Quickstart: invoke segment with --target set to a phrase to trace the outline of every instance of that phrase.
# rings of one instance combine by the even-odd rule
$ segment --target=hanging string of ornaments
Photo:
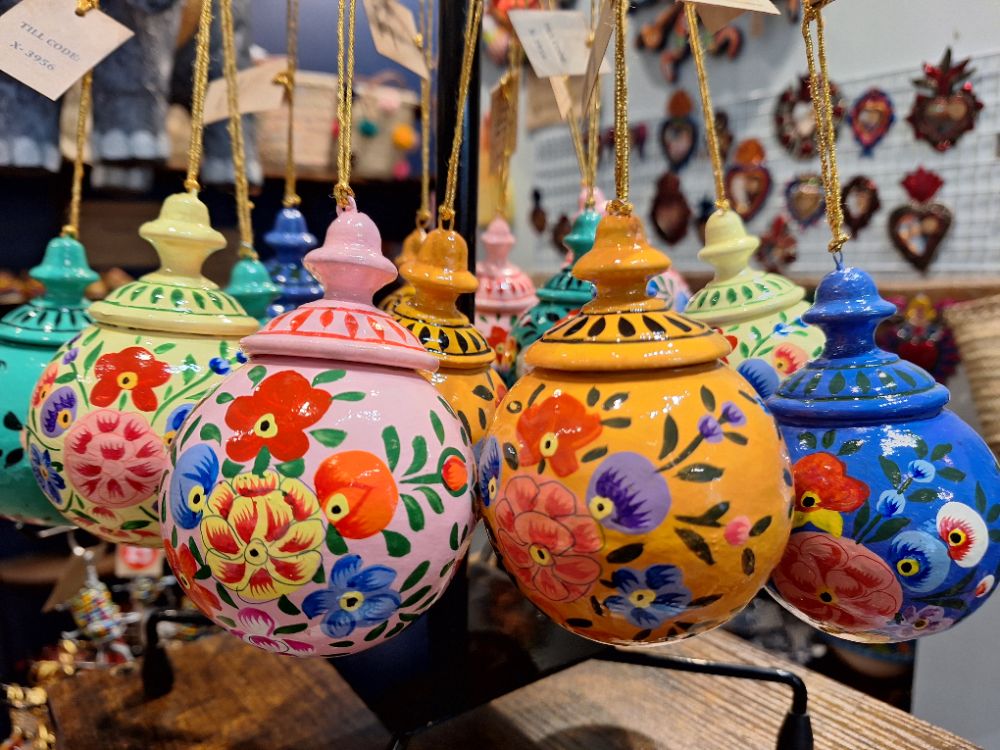
[[[71,522],[108,541],[159,547],[160,543],[157,489],[169,462],[168,453],[190,411],[221,381],[222,373],[240,365],[239,338],[258,329],[237,301],[200,273],[205,258],[226,245],[224,235],[211,228],[207,209],[198,197],[212,4],[205,2],[199,18],[193,88],[191,141],[185,191],[166,198],[158,219],[143,224],[138,233],[155,247],[161,268],[114,291],[89,309],[95,323],[61,346],[39,382],[30,407],[25,428],[27,448],[38,483],[55,509]]]
[[[334,191],[338,212],[321,246],[305,255],[305,265],[322,283],[325,297],[280,315],[241,342],[250,362],[227,376],[211,396],[195,407],[175,443],[160,495],[159,511],[167,557],[192,601],[214,622],[259,649],[303,656],[336,656],[359,652],[399,634],[444,592],[467,548],[473,523],[471,444],[460,422],[422,373],[436,371],[439,361],[408,331],[370,303],[374,292],[396,277],[394,265],[382,256],[380,232],[370,218],[357,210],[350,181],[355,12],[355,0],[340,0],[338,23],[338,179]]]
[[[648,280],[668,267],[668,259],[650,246],[629,201],[626,42],[628,0],[615,0],[615,196],[599,224],[593,248],[575,263],[574,276],[594,283],[597,295],[578,312],[548,330],[524,355],[531,370],[516,383],[501,403],[483,446],[479,462],[481,512],[496,552],[524,595],[559,625],[589,639],[616,644],[655,643],[687,637],[721,625],[746,605],[767,580],[786,543],[791,524],[791,475],[787,454],[762,403],[742,378],[719,360],[730,351],[725,339],[706,325],[669,310],[663,300],[647,295]]]
[[[860,642],[902,641],[949,629],[981,606],[994,589],[1000,553],[1000,468],[983,439],[946,407],[949,391],[921,368],[875,346],[874,333],[879,322],[895,312],[895,306],[880,297],[876,285],[866,272],[843,264],[843,249],[849,238],[844,229],[830,92],[822,2],[805,5],[802,21],[831,239],[829,246],[836,268],[818,284],[815,305],[802,316],[807,323],[821,327],[827,336],[823,354],[786,380],[769,403],[792,455],[795,502],[791,539],[769,585],[772,594],[794,614],[830,634]]]

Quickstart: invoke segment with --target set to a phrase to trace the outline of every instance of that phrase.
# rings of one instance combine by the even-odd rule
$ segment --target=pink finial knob
[[[607,199],[601,188],[595,186],[593,190],[594,200],[594,210],[603,215],[606,213]],[[578,201],[578,211],[577,218],[586,209],[590,191],[586,186],[581,189]]]
[[[303,264],[323,285],[325,299],[370,305],[375,292],[394,280],[398,274],[394,264],[382,255],[380,234],[374,222],[365,214],[358,211],[352,197],[349,207],[338,210],[338,216],[329,226],[323,244],[306,255]]]
[[[483,271],[485,276],[498,276],[508,265],[508,259],[515,242],[515,238],[511,231],[508,223],[502,216],[497,216],[489,224],[481,236],[486,252],[486,258]]]

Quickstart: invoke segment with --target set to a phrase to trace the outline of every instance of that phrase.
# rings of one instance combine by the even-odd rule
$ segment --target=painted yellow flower
[[[251,602],[271,601],[294,591],[312,579],[321,563],[321,554],[317,549],[323,540],[324,530],[321,511],[315,494],[300,481],[279,476],[276,472],[266,471],[263,475],[241,474],[216,486],[208,499],[206,512],[201,524],[202,539],[207,549],[206,560],[216,580]]]

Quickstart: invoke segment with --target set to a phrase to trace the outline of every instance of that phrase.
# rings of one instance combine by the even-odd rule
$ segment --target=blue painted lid
[[[824,277],[817,288],[814,305],[802,316],[804,321],[821,327],[827,338],[823,354],[784,382],[768,403],[779,422],[793,424],[879,424],[933,417],[949,402],[950,392],[922,368],[876,346],[873,333],[880,322],[895,312],[895,306],[880,297],[875,282],[868,274],[858,268],[840,268]]]
[[[317,238],[309,232],[305,219],[301,211],[293,207],[285,207],[277,215],[272,230],[264,235],[264,240],[268,246],[272,248],[281,260],[301,260],[305,253],[318,245]]]

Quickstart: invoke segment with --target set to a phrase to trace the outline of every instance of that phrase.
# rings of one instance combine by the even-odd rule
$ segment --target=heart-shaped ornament
[[[842,211],[844,218],[844,222],[855,236],[870,223],[872,216],[881,206],[877,187],[873,181],[862,174],[851,179],[843,188],[841,197]]]
[[[785,189],[786,204],[790,215],[801,227],[805,228],[815,223],[825,212],[825,195],[821,176],[814,173],[800,175],[788,183]]]
[[[984,106],[974,92],[970,78],[974,71],[969,67],[970,57],[956,64],[952,63],[951,49],[948,47],[942,60],[937,66],[925,64],[923,78],[915,80],[914,84],[920,91],[915,98],[912,110],[907,119],[913,128],[915,137],[927,141],[937,150],[942,152],[951,148],[964,133],[973,129],[979,112]]]
[[[660,129],[660,142],[665,156],[671,168],[676,171],[681,169],[688,163],[694,151],[697,141],[697,129],[694,121],[689,117],[672,117],[664,121]]]
[[[771,190],[772,182],[769,170],[761,165],[738,165],[730,166],[725,175],[725,187],[727,196],[734,210],[745,221],[749,221],[758,214],[765,202]]]
[[[941,243],[950,228],[952,221],[951,211],[941,204],[935,203],[917,206],[902,206],[894,210],[890,215],[888,228],[890,239],[906,260],[916,268],[922,271],[926,270],[933,261]]]
[[[650,216],[653,225],[657,232],[668,244],[673,245],[680,241],[686,235],[691,215],[690,207],[681,189],[679,177],[675,174],[668,172],[661,177],[657,185],[657,192],[653,200]]]
[[[870,155],[875,146],[885,137],[895,120],[894,108],[890,97],[881,89],[871,88],[859,97],[855,102],[849,114],[850,127],[855,138],[861,147],[864,155]]]

